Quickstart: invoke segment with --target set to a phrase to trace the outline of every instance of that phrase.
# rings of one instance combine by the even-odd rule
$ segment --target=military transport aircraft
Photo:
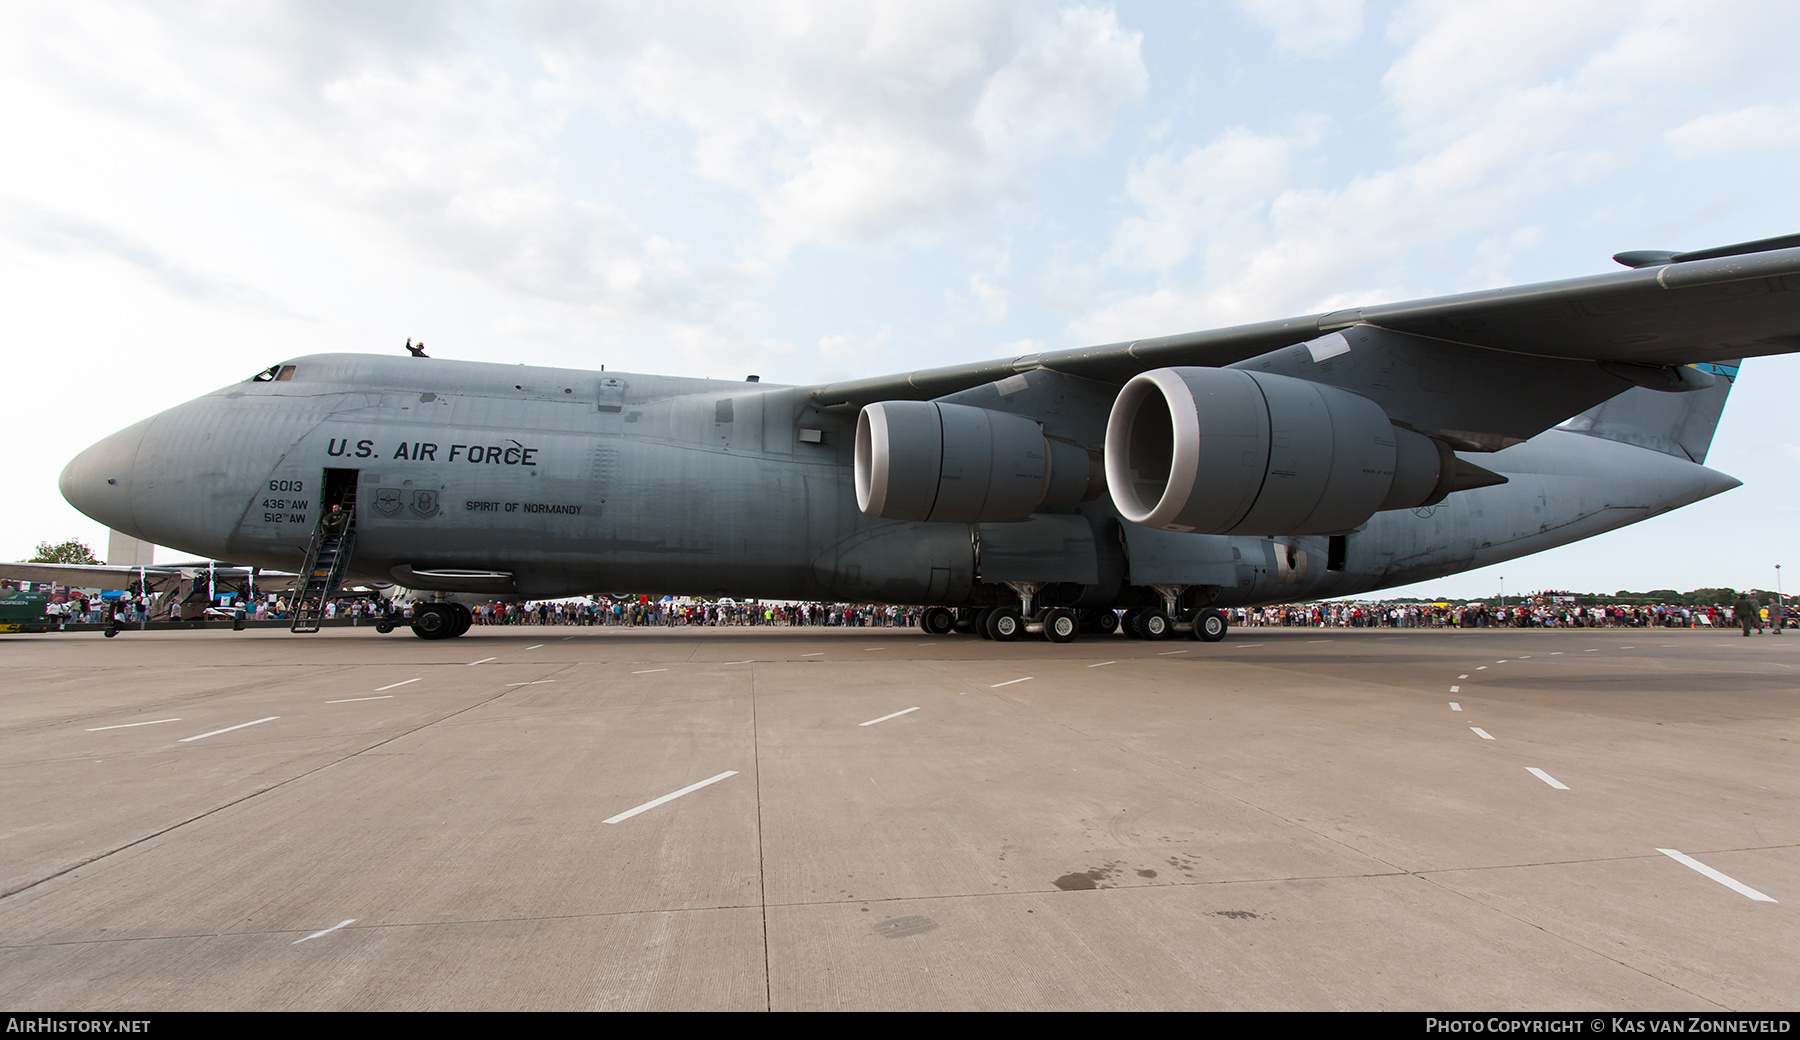
[[[1728,490],[1739,482],[1702,465],[1741,358],[1800,350],[1800,235],[1694,252],[1622,252],[1623,272],[814,387],[331,353],[294,359],[126,428],[79,454],[60,477],[62,494],[89,517],[138,538],[216,558],[306,575],[309,603],[347,581],[393,583],[422,592],[411,626],[424,639],[461,635],[470,617],[449,595],[552,597],[624,589],[696,595],[926,604],[925,629],[1065,641],[1124,624],[1137,637],[1221,638],[1225,607],[1344,596],[1451,574],[1586,538]]]

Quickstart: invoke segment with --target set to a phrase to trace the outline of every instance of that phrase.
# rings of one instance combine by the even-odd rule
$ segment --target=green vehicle
[[[52,630],[54,625],[47,613],[49,598],[41,593],[5,592],[0,594],[0,632],[44,632]]]

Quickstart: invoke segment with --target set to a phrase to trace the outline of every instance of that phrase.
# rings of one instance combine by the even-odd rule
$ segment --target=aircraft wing
[[[854,408],[881,400],[929,400],[1037,368],[1110,383],[1122,383],[1141,372],[1164,367],[1221,367],[1360,324],[1493,351],[1544,358],[1662,366],[1713,362],[1800,351],[1800,235],[1682,254],[1659,252],[1622,253],[1616,258],[1635,269],[1581,278],[1416,301],[1350,309],[1231,328],[946,367],[893,376],[833,383],[809,391],[818,407]]]

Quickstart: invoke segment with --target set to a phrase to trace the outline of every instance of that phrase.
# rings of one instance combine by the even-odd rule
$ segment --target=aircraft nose
[[[64,498],[79,511],[108,527],[138,538],[132,507],[133,470],[140,445],[152,420],[145,420],[105,438],[79,454],[64,468],[59,480],[59,488]]]

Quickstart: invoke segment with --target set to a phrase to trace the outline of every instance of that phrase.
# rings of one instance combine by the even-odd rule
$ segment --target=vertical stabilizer
[[[1638,387],[1612,398],[1562,424],[1561,429],[1646,448],[1703,464],[1732,386],[1738,374],[1741,360],[1690,366],[1717,376],[1714,386],[1686,393],[1664,392]]]

